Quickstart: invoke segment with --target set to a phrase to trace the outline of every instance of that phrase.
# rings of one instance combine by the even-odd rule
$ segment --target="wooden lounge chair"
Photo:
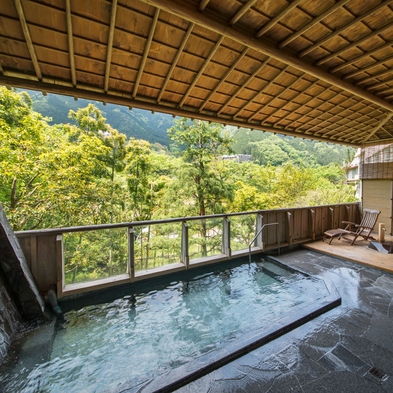
[[[336,229],[332,229],[325,232],[324,233],[323,241],[328,240],[330,245],[332,241],[336,236],[339,240],[343,238],[350,241],[352,246],[359,236],[364,237],[364,240],[373,239],[371,236],[371,233],[377,221],[380,211],[368,209],[364,209],[363,213],[363,217],[360,224],[355,224],[357,223],[346,221],[341,222],[346,225],[344,229],[340,228]],[[347,237],[354,237],[352,239]]]

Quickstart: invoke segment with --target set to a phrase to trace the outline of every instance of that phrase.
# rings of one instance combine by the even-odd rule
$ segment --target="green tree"
[[[47,212],[48,195],[46,191],[46,186],[50,176],[45,170],[45,164],[42,159],[47,149],[45,135],[49,131],[50,127],[42,116],[32,110],[31,101],[27,93],[18,93],[14,90],[9,90],[0,86],[0,160],[2,164],[0,168],[0,198],[8,218],[15,230],[40,227]]]
[[[233,198],[233,186],[226,181],[223,163],[220,157],[231,152],[230,147],[231,139],[228,134],[223,135],[223,127],[217,124],[200,121],[192,121],[186,118],[175,119],[175,125],[168,130],[169,138],[180,152],[183,163],[176,177],[176,182],[172,183],[172,192],[176,199],[174,205],[179,207],[179,202],[183,205],[180,211],[185,215],[201,215],[220,213],[225,211],[227,201]],[[206,241],[208,229],[203,219],[200,229],[202,248],[202,255],[207,255],[207,248]]]

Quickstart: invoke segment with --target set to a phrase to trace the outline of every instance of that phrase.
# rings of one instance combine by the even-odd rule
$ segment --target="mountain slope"
[[[169,142],[166,130],[172,126],[173,120],[171,115],[159,113],[152,113],[148,111],[137,109],[130,110],[126,107],[109,104],[105,105],[100,102],[90,101],[83,99],[74,100],[72,97],[50,94],[44,96],[40,92],[32,91],[27,91],[32,99],[34,110],[51,119],[50,124],[57,124],[74,123],[68,116],[69,110],[76,110],[86,107],[89,103],[93,103],[103,114],[109,124],[120,132],[130,137],[147,140],[152,143],[157,143],[168,146]]]

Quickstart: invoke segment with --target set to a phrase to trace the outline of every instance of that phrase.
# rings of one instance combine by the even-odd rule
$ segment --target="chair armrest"
[[[355,226],[355,228],[357,224],[353,222],[346,221],[342,221],[342,224],[346,224],[345,229],[346,230],[348,230],[350,227]]]

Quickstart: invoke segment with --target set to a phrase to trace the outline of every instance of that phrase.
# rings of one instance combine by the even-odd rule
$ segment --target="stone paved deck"
[[[310,250],[300,250],[280,256],[286,263],[333,281],[342,298],[342,305],[315,319],[270,343],[191,383],[176,392],[180,393],[266,392],[273,393],[293,392],[310,393],[318,392],[353,393],[393,392],[393,274],[340,259]]]

